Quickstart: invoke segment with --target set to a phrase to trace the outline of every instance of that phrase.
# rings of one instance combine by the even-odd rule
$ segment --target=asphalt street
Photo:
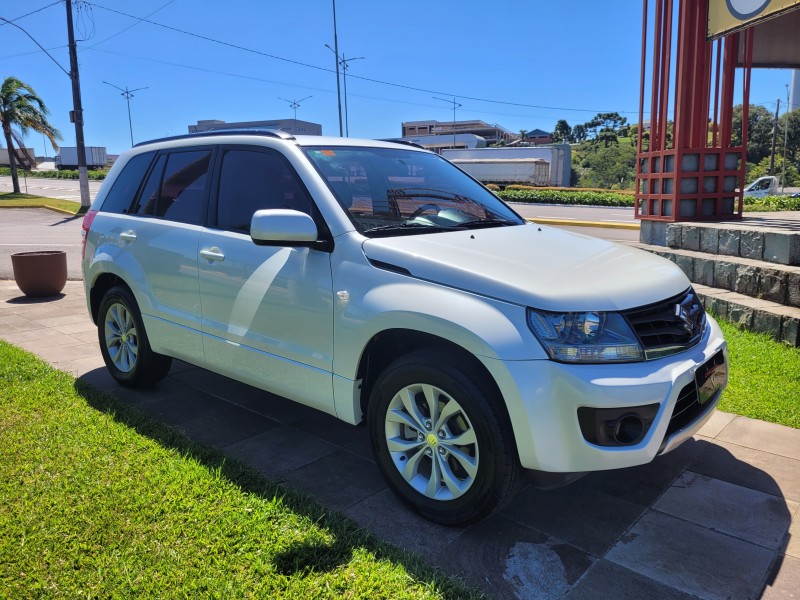
[[[69,200],[80,202],[79,182],[76,180],[65,180],[41,178],[20,178],[20,187],[22,192],[27,194],[39,196]],[[0,176],[0,193],[9,193],[13,191],[12,181],[10,176]],[[102,181],[89,181],[90,198],[93,200],[99,190]]]

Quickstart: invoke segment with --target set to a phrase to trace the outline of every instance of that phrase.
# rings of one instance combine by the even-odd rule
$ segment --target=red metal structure
[[[754,31],[749,29],[714,41],[706,41],[706,25],[708,17],[708,2],[703,0],[655,0],[654,5],[649,140],[645,138],[644,116],[645,94],[645,69],[647,54],[648,0],[644,0],[635,216],[640,219],[659,221],[715,221],[742,218],[742,191],[746,165],[747,127],[743,124],[740,145],[732,146],[732,129],[735,75],[740,44],[743,48],[742,123],[747,124]],[[672,66],[674,8],[678,9],[674,73]],[[670,85],[674,75],[674,97],[670,99]],[[670,109],[674,109],[674,121],[669,120]]]

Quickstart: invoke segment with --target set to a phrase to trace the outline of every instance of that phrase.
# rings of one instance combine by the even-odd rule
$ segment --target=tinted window
[[[196,152],[182,152],[169,155],[162,182],[158,206],[157,215],[171,220],[197,224],[204,222],[203,212],[205,193],[211,154],[211,150]]]
[[[199,224],[203,222],[204,204],[211,154],[210,150],[188,152],[176,152],[159,158],[142,191],[137,211],[138,214],[158,216],[166,219],[188,223]]]
[[[114,182],[102,205],[101,211],[114,213],[127,213],[134,199],[136,192],[150,164],[155,153],[150,152],[137,155],[130,159]]]
[[[162,155],[158,159],[148,178],[147,182],[141,192],[137,208],[135,212],[141,215],[156,215],[157,204],[160,188],[161,179],[166,161],[166,156]]]
[[[228,150],[223,156],[218,197],[217,220],[220,228],[249,232],[252,216],[257,210],[285,208],[311,214],[311,201],[293,169],[283,157],[277,153],[273,152],[238,150]]]

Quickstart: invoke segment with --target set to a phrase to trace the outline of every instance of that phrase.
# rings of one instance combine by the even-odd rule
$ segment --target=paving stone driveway
[[[63,370],[182,431],[196,441],[244,460],[267,476],[291,483],[384,539],[416,553],[498,598],[797,598],[800,591],[800,431],[719,412],[694,439],[651,464],[627,470],[591,474],[561,490],[546,492],[525,488],[502,513],[469,528],[445,528],[428,523],[406,510],[386,488],[372,459],[366,429],[351,427],[329,416],[178,361],[167,378],[154,390],[134,391],[118,386],[105,370],[96,341],[96,331],[87,314],[81,282],[69,282],[62,297],[35,301],[25,299],[12,281],[0,281],[0,338],[29,350]]]

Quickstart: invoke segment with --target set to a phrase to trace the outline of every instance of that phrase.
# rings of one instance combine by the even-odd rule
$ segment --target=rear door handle
[[[122,240],[131,241],[131,242],[136,241],[137,237],[134,231],[133,230],[130,230],[120,233],[120,237]]]
[[[202,249],[199,253],[201,257],[206,259],[210,261],[224,261],[225,256],[218,247],[211,247],[213,248]]]

